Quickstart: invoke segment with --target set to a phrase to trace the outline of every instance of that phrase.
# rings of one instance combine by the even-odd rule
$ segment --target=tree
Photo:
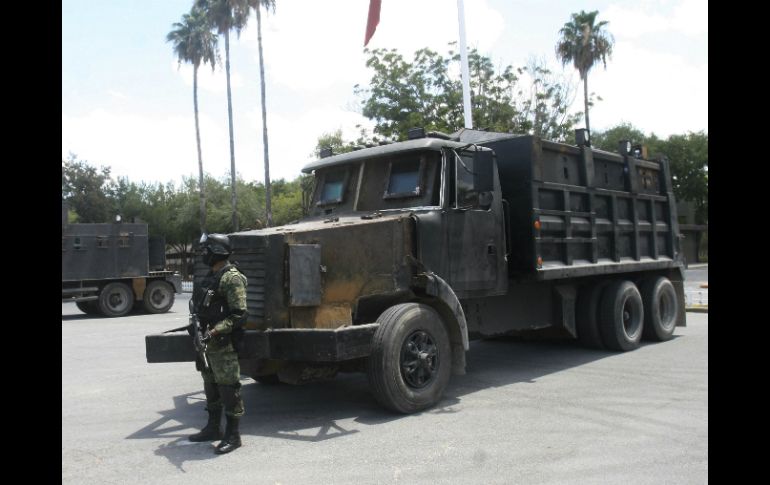
[[[617,153],[619,148],[620,141],[630,141],[635,144],[643,144],[647,145],[650,154],[657,149],[657,147],[651,147],[651,141],[658,143],[659,141],[654,134],[649,137],[639,129],[629,123],[621,123],[603,132],[597,132],[593,135],[591,143],[594,148]],[[650,150],[652,148],[656,149]]]
[[[362,97],[362,114],[375,121],[374,135],[388,140],[404,140],[410,127],[423,127],[427,130],[454,132],[464,126],[461,80],[451,74],[451,66],[461,58],[451,49],[446,57],[426,48],[416,51],[413,62],[408,62],[394,49],[375,49],[366,63],[374,72],[368,88],[355,87],[355,93]],[[516,133],[531,133],[554,139],[564,139],[581,115],[567,115],[571,89],[568,83],[553,76],[543,63],[532,62],[530,66],[516,69],[509,65],[497,70],[491,60],[472,49],[469,55],[469,72],[473,103],[472,112],[475,125],[486,130]],[[532,87],[529,91],[520,81],[520,76],[529,73]]]
[[[181,22],[172,24],[173,30],[168,34],[166,40],[173,43],[173,48],[178,58],[179,66],[183,62],[190,62],[193,66],[193,84],[195,125],[199,172],[200,208],[200,230],[203,234],[206,230],[206,204],[204,186],[204,177],[200,134],[197,90],[198,76],[198,69],[202,63],[209,63],[213,71],[219,59],[218,48],[218,40],[209,27],[205,13],[199,8],[193,7],[189,14],[184,14]]]
[[[266,112],[264,68],[261,21],[261,7],[265,7],[266,11],[272,10],[275,13],[275,0],[249,0],[249,4],[256,11],[258,34],[258,45],[260,65],[261,101],[262,110],[263,132],[264,159],[265,171],[266,205],[266,212],[267,226],[270,227],[273,223],[272,217],[271,196],[271,185],[269,171],[269,157]]]
[[[102,166],[99,171],[94,167],[89,165],[86,161],[78,160],[75,154],[70,153],[69,158],[62,161],[62,199],[68,203],[71,210],[77,214],[77,221],[83,223],[101,223],[110,222],[114,214],[111,201],[112,182],[110,176],[110,168]]]
[[[238,36],[247,23],[250,9],[249,0],[195,0],[195,6],[204,11],[210,26],[216,29],[218,33],[224,36],[225,42],[225,63],[227,90],[229,133],[231,168],[231,192],[232,214],[232,225],[235,231],[238,231],[236,179],[232,108],[232,102],[230,74],[229,34],[234,28]]]
[[[696,224],[708,224],[708,134],[702,131],[670,136],[658,146],[661,153],[669,159],[672,175],[672,181],[675,194],[678,199],[690,201],[695,205]]]
[[[572,21],[565,23],[559,32],[561,36],[556,46],[556,54],[564,66],[571,62],[578,71],[583,82],[584,88],[584,97],[586,128],[590,136],[589,109],[589,99],[587,83],[588,73],[597,61],[602,61],[606,70],[607,60],[611,56],[614,40],[611,34],[602,29],[609,23],[605,20],[595,24],[598,11],[586,12],[582,10],[579,14],[572,13]]]

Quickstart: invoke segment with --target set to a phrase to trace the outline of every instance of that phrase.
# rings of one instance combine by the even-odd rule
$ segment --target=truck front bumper
[[[263,331],[245,330],[239,355],[239,359],[269,359],[310,362],[339,362],[369,356],[371,349],[371,340],[379,324],[374,323],[333,329],[276,329]],[[191,337],[186,331],[177,333],[149,335],[145,336],[146,350],[147,363],[190,362],[195,360],[196,354]]]

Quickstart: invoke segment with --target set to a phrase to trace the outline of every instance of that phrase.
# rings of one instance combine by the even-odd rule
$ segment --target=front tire
[[[134,295],[132,289],[126,284],[118,282],[113,282],[106,285],[99,294],[99,308],[102,314],[108,317],[120,317],[129,313],[133,307],[134,301]]]
[[[77,301],[76,304],[77,308],[86,314],[91,315],[95,315],[99,314],[98,302],[94,301]]]
[[[366,360],[366,371],[370,386],[377,401],[385,407],[396,412],[407,414],[431,407],[440,401],[450,378],[451,354],[449,339],[446,327],[436,311],[427,305],[415,303],[406,303],[393,306],[384,312],[377,320],[380,324],[373,337],[371,354]]]

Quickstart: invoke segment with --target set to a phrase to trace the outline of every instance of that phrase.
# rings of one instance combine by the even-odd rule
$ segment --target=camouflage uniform
[[[207,410],[218,411],[224,406],[225,413],[230,416],[241,417],[244,413],[243,401],[240,396],[240,371],[237,354],[232,337],[242,332],[238,320],[244,318],[247,310],[246,293],[247,278],[233,265],[227,265],[221,275],[211,306],[218,307],[214,309],[214,319],[207,319],[205,310],[200,313],[201,323],[210,331],[214,330],[216,334],[208,344],[206,354],[211,368],[207,371],[198,362],[198,368],[202,374],[207,401]],[[235,388],[224,394],[233,394],[229,400],[221,391],[223,386]],[[211,272],[206,280],[213,281],[216,275]],[[225,316],[219,320],[217,316]]]
[[[206,369],[199,355],[195,366],[202,374],[209,418],[207,425],[198,433],[189,436],[189,441],[200,442],[221,439],[215,450],[217,454],[228,453],[243,445],[238,428],[240,418],[244,413],[244,406],[240,394],[240,371],[237,352],[237,347],[243,334],[243,325],[247,319],[246,278],[235,266],[228,263],[228,258],[232,253],[228,236],[220,234],[204,234],[200,241],[201,256],[204,263],[212,268],[202,280],[195,282],[192,301],[193,310],[197,316],[203,336],[200,342],[205,342],[207,347],[205,353],[210,367]],[[223,409],[226,417],[226,430],[222,437],[220,424]]]

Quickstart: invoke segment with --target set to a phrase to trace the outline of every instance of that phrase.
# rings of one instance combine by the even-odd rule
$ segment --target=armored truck
[[[574,338],[588,346],[615,351],[634,351],[643,339],[662,342],[671,338],[676,326],[685,326],[683,278],[674,195],[667,160],[642,160],[640,151],[623,142],[618,154],[591,148],[583,129],[576,132],[577,145],[553,142],[536,137],[464,129],[452,135],[410,130],[410,140],[325,156],[303,168],[315,178],[310,216],[285,226],[229,234],[233,256],[248,279],[248,323],[239,353],[242,372],[261,382],[299,383],[332,377],[339,371],[365,371],[373,394],[382,405],[396,412],[412,413],[439,403],[451,375],[464,374],[470,339],[543,332]],[[147,362],[194,361],[195,352],[187,334],[146,336]]]
[[[128,314],[138,303],[148,313],[166,313],[174,303],[176,293],[181,293],[181,275],[165,270],[165,243],[163,238],[148,238],[148,225],[141,223],[91,223],[69,224],[67,218],[67,204],[62,203],[62,302],[74,301],[79,309],[87,314],[98,314],[109,317],[119,317]]]

